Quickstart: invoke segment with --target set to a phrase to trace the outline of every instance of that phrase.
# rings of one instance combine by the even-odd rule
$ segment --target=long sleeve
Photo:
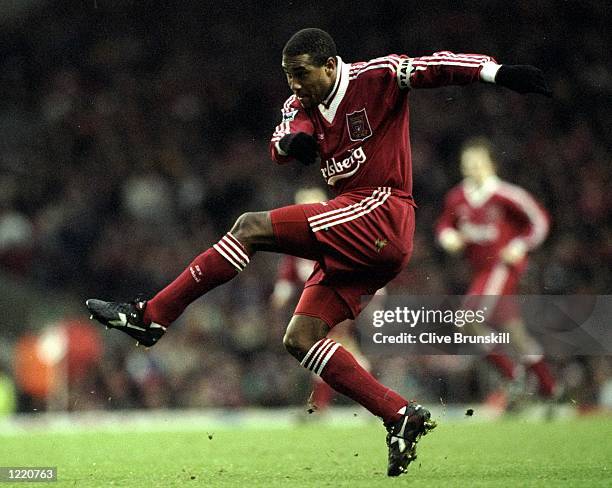
[[[486,81],[491,81],[480,75],[484,67],[498,67],[495,59],[489,56],[477,54],[456,54],[449,51],[441,51],[428,56],[409,58],[404,58],[398,68],[398,82],[401,88],[432,88],[450,85],[464,85],[481,80]]]
[[[311,120],[294,94],[286,100],[281,111],[282,117],[280,124],[276,127],[269,144],[270,153],[273,160],[280,163],[290,162],[291,158],[284,154],[280,148],[278,143],[285,135],[298,132],[304,132],[311,135],[314,134],[314,127]]]
[[[523,241],[528,251],[537,248],[544,241],[548,234],[550,226],[550,219],[548,214],[544,208],[538,203],[532,195],[525,190],[517,186],[507,183],[503,183],[497,193],[504,198],[507,204],[512,210],[516,214],[520,215],[526,224],[525,229],[517,239]]]

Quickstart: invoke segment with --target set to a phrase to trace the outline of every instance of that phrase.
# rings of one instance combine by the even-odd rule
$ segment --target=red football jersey
[[[476,270],[496,265],[499,261],[500,251],[514,239],[521,239],[529,251],[541,244],[547,236],[549,228],[549,216],[543,208],[528,192],[521,188],[503,181],[496,177],[490,177],[481,188],[475,189],[466,181],[451,189],[445,199],[444,210],[437,223],[436,230],[438,237],[445,229],[452,228],[458,231],[466,244],[465,255]]]
[[[440,52],[430,56],[411,58],[404,55],[390,55],[365,62],[348,64],[337,58],[337,74],[335,84],[327,99],[315,108],[306,111],[294,94],[288,98],[282,110],[282,122],[277,126],[270,143],[271,156],[276,161],[282,163],[290,159],[279,150],[278,141],[288,133],[305,132],[314,136],[317,140],[321,161],[320,170],[325,181],[339,194],[357,189],[387,187],[412,195],[411,159],[409,138],[408,93],[410,88],[431,88],[446,85],[460,85],[478,81],[483,64],[495,62],[491,57],[480,55]]]

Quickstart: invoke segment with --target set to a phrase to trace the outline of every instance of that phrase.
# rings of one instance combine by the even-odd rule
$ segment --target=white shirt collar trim
[[[349,82],[349,65],[343,62],[341,58],[337,55],[337,77],[333,89],[323,103],[318,105],[318,109],[327,122],[332,123],[335,117],[338,107],[345,95]]]
[[[466,179],[463,182],[463,191],[466,199],[472,207],[480,207],[496,192],[500,185],[500,180],[497,176],[493,175],[485,179],[482,185],[476,185],[473,181]]]

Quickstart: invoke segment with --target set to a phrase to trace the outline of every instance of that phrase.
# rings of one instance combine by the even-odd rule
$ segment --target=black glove
[[[528,65],[501,65],[495,77],[495,83],[504,86],[521,94],[530,93],[538,93],[552,98],[552,92],[545,79],[542,71],[534,66]]]
[[[286,134],[279,142],[279,148],[289,156],[294,158],[305,165],[311,165],[317,160],[317,145],[313,136],[303,132]]]

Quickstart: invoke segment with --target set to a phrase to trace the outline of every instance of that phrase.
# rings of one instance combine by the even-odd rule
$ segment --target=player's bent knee
[[[249,212],[241,214],[234,224],[230,232],[237,239],[244,245],[248,247],[256,247],[257,244],[264,243],[273,238],[273,232],[269,212]]]
[[[329,328],[322,320],[314,318],[301,316],[294,316],[289,325],[283,339],[283,343],[288,352],[301,361],[314,344],[327,335]]]
[[[293,356],[300,361],[302,360],[310,349],[319,339],[316,340],[306,336],[302,336],[298,334],[287,332],[283,339],[283,343],[287,351]]]
[[[231,233],[238,239],[248,239],[253,233],[257,226],[254,222],[256,213],[252,212],[248,212],[240,215],[235,222],[231,229]]]
[[[283,338],[283,344],[286,350],[293,356],[300,360],[304,357],[305,353],[303,350],[304,348],[302,343],[296,335],[286,332]]]

